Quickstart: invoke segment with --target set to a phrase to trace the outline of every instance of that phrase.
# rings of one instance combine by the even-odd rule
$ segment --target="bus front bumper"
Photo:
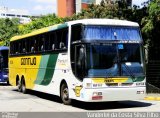
[[[137,87],[127,88],[123,88],[117,87],[119,88],[111,88],[95,89],[82,89],[82,91],[80,93],[80,97],[78,98],[77,99],[81,101],[92,102],[97,102],[114,101],[119,101],[136,100],[140,100],[144,99],[146,91],[146,88],[144,87]]]

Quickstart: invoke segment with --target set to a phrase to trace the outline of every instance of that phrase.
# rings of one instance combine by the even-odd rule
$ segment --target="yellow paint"
[[[149,97],[145,97],[144,100],[149,100],[156,101],[160,101],[160,97],[156,97],[148,96]]]
[[[101,83],[99,84],[108,83],[123,83],[127,81],[129,79],[127,78],[92,78],[93,82],[96,83]]]
[[[11,85],[16,86],[16,77],[18,74],[20,80],[21,79],[23,75],[25,80],[26,86],[26,88],[31,89],[34,87],[34,82],[36,79],[38,72],[38,71],[40,64],[41,56],[25,56],[21,57],[13,57],[9,58],[9,80],[11,84]],[[36,57],[36,65],[21,65],[21,59],[23,58],[27,58],[34,59],[32,58]]]
[[[160,101],[160,97],[157,97],[156,100],[159,101]]]
[[[81,86],[77,86],[76,85],[75,90],[76,97],[80,97],[80,92],[82,88]]]

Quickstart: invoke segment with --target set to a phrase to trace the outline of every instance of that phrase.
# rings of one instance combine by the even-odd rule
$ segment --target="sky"
[[[0,6],[4,6],[9,8],[10,9],[21,9],[26,11],[26,13],[27,11],[29,15],[39,15],[51,13],[56,13],[57,11],[57,5],[56,1],[58,0],[0,0]]]
[[[10,9],[22,9],[30,15],[44,15],[50,13],[57,13],[57,0],[0,0],[0,6],[4,6],[9,8]],[[142,2],[147,1],[145,0],[131,0],[134,2],[132,3],[140,6]]]

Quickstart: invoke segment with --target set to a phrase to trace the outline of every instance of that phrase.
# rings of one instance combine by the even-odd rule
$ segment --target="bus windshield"
[[[86,48],[87,54],[87,71],[89,71],[85,73],[87,73],[89,77],[105,77],[122,76],[133,76],[131,75],[138,76],[142,76],[143,74],[143,69],[141,59],[141,53],[140,44],[120,44],[112,43],[114,44],[109,43],[111,44],[101,44],[97,45],[87,44]]]
[[[96,40],[120,40],[139,41],[141,40],[141,38],[140,34],[139,29],[138,27],[134,27],[120,26],[98,26],[90,25],[86,25],[85,27],[84,25],[83,36],[83,40],[91,41]]]
[[[8,50],[1,50],[0,53],[0,68],[3,69],[4,68],[8,68]]]

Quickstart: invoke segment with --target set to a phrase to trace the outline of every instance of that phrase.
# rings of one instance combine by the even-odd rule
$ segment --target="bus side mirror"
[[[77,60],[76,67],[76,72],[78,77],[82,79],[85,75],[85,68],[86,64],[85,57],[85,49],[84,45],[80,45],[79,47],[78,45],[78,49],[76,55],[77,55],[77,59],[75,60]]]
[[[145,57],[144,55],[145,59],[145,62],[148,63],[148,48],[144,46],[144,53]]]
[[[85,66],[84,65],[85,59],[84,61],[85,57],[85,53],[84,49],[85,51],[84,47],[81,47],[79,51],[78,66],[84,68],[81,66]]]

